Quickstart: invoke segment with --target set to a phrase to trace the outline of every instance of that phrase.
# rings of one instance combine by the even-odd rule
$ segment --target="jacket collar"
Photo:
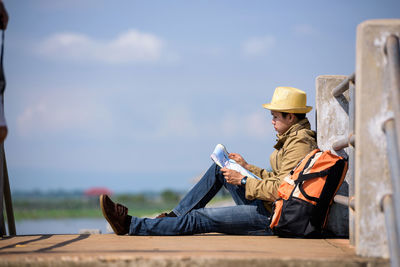
[[[311,128],[311,126],[307,118],[303,119],[291,126],[285,133],[281,135],[277,134],[277,142],[274,147],[275,149],[279,150],[283,145],[289,136],[293,136],[297,134],[297,130],[298,131],[302,129],[306,129],[310,130]]]

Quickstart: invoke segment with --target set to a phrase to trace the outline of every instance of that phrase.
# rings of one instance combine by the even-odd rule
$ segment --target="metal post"
[[[6,235],[5,221],[4,218],[3,213],[1,213],[0,218],[1,225],[0,226],[0,237],[2,237]]]
[[[348,139],[349,138],[344,138],[342,139],[341,139],[337,141],[332,144],[332,148],[336,151],[338,151],[348,147],[349,146]]]
[[[6,234],[4,219],[4,209],[3,200],[6,207],[8,226],[10,235],[16,235],[15,223],[12,205],[10,187],[8,174],[5,155],[4,148],[4,140],[7,134],[7,129],[4,116],[4,93],[6,85],[6,81],[4,73],[3,63],[4,53],[4,29],[1,34],[0,63],[0,125],[3,130],[0,135],[0,175],[0,235],[2,236]]]
[[[354,210],[355,208],[354,202],[354,198],[352,197],[348,197],[340,195],[336,195],[334,198],[334,201],[339,204],[349,207]]]
[[[350,82],[349,85],[349,132],[352,133],[350,143],[353,145],[349,147],[348,156],[349,154],[348,176],[349,192],[349,196],[354,202],[355,190],[355,178],[354,174],[355,158],[354,154],[355,146],[355,137],[354,133],[355,125],[355,89],[354,82]],[[354,208],[349,210],[349,234],[350,244],[354,246],[356,238],[355,237],[355,222],[354,218],[355,208],[355,203]]]
[[[3,173],[4,169],[4,165],[2,164],[3,160],[3,154],[1,150],[0,152],[0,236],[4,236],[7,234],[6,231],[4,217],[4,177]],[[3,146],[0,146],[0,151],[2,147]]]
[[[399,45],[399,41],[398,37],[394,35],[390,35],[386,41],[385,51],[387,55],[388,65],[389,81],[392,104],[392,107],[395,114],[396,127],[397,133],[400,133],[400,121],[397,120],[400,119],[400,64]],[[399,149],[400,151],[400,146]]]
[[[396,222],[393,226],[397,228],[397,232],[400,233],[400,168],[399,164],[400,160],[400,157],[398,149],[398,142],[394,119],[390,119],[385,121],[383,125],[383,129],[386,135],[387,147],[387,151],[390,170],[393,196],[393,207],[396,215],[394,216]],[[400,240],[397,241],[400,242]]]
[[[400,254],[399,233],[397,230],[395,220],[396,222],[395,212],[393,208],[393,200],[391,195],[385,195],[381,201],[381,209],[385,215],[385,221],[389,247],[391,266],[394,267],[400,267]]]
[[[7,219],[9,234],[10,236],[16,235],[16,231],[14,215],[13,210],[11,194],[9,180],[8,171],[6,162],[6,158],[5,154],[4,145],[2,145],[1,148],[3,160],[2,165],[3,163],[4,190],[4,200],[6,208]]]
[[[398,233],[400,233],[400,156],[400,147],[397,139],[400,133],[400,62],[399,41],[398,37],[394,35],[390,35],[386,40],[385,51],[387,55],[388,63],[388,68],[390,87],[392,106],[394,113],[394,119],[386,121],[383,126],[385,132],[387,137],[387,145],[391,175],[391,180],[393,192],[394,208],[396,214],[397,228]]]
[[[338,151],[345,148],[349,147],[349,145],[355,146],[355,138],[352,132],[351,132],[348,138],[344,138],[337,141],[332,144],[332,148],[336,151]]]
[[[349,89],[349,86],[348,86],[350,82],[354,82],[355,78],[355,73],[351,74],[353,75],[348,76],[348,78],[347,78],[341,82],[338,86],[333,89],[332,94],[335,97],[337,97],[344,93],[345,91]]]
[[[4,207],[5,205],[7,215],[8,229],[9,235],[16,235],[16,230],[14,217],[11,196],[10,187],[8,174],[5,155],[4,149],[4,145],[2,143],[0,146],[0,236],[3,236],[7,234],[4,219]]]

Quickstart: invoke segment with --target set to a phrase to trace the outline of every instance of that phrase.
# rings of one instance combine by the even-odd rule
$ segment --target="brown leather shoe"
[[[128,208],[120,204],[116,203],[115,203],[106,195],[101,195],[100,198],[100,206],[102,210],[103,215],[110,225],[115,233],[115,234],[120,235],[124,235],[128,233],[129,231],[129,225],[127,224],[128,214]]]

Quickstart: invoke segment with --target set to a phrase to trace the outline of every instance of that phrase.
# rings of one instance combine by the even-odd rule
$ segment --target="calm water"
[[[103,235],[105,233],[110,233],[111,229],[110,229],[106,220],[102,218],[77,218],[75,219],[54,219],[32,220],[22,220],[16,222],[16,230],[18,235],[25,235],[48,234],[78,234],[81,229],[99,229]]]
[[[16,227],[17,235],[26,235],[49,234],[78,234],[80,230],[85,229],[96,229],[100,230],[102,234],[113,233],[112,229],[104,218],[76,218],[72,219],[52,219],[30,220],[22,220],[16,222]],[[220,202],[208,205],[208,207],[219,207],[235,205],[233,200],[220,201]],[[148,217],[154,217],[158,214],[154,214]]]

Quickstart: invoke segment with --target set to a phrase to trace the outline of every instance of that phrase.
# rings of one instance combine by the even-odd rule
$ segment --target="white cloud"
[[[152,34],[140,32],[136,30],[129,30],[121,34],[112,40],[98,40],[84,34],[78,33],[58,33],[51,36],[39,43],[36,49],[39,54],[48,58],[59,60],[82,61],[100,62],[107,63],[125,63],[148,62],[159,61],[165,51],[164,46],[164,41]]]
[[[79,91],[67,90],[63,91],[59,90],[58,91],[50,92],[36,99],[31,100],[24,110],[16,118],[17,133],[21,136],[40,136],[50,134],[54,134],[67,133],[73,136],[77,136],[88,133],[102,133],[106,132],[112,122],[110,112],[100,99],[96,98],[95,93],[91,93],[83,90]]]
[[[221,122],[222,131],[225,135],[230,136],[241,136],[245,135],[249,138],[263,139],[267,136],[272,135],[272,127],[268,124],[269,122],[267,117],[262,113],[257,112],[253,113],[241,115],[226,116]]]
[[[192,115],[192,111],[187,107],[174,107],[170,108],[164,112],[164,115],[158,125],[158,129],[156,135],[160,137],[166,137],[171,136],[182,137],[189,136],[193,137],[197,135],[199,129],[197,129],[196,124],[194,120]]]
[[[265,36],[263,37],[255,37],[250,39],[246,41],[242,44],[242,52],[244,56],[249,57],[254,57],[263,56],[267,55],[270,51],[275,45],[277,39],[273,36]]]
[[[312,25],[308,24],[298,24],[294,26],[294,32],[299,35],[311,35],[315,33],[316,31]]]
[[[36,138],[40,136],[55,137],[68,135],[73,138],[80,139],[89,137],[104,141],[109,139],[155,141],[204,138],[227,137],[231,138],[240,137],[262,140],[271,133],[271,128],[267,117],[261,112],[242,114],[237,114],[232,111],[219,116],[207,117],[201,116],[192,107],[182,103],[177,103],[173,105],[165,105],[162,99],[144,98],[137,102],[134,97],[125,95],[123,100],[115,96],[111,98],[110,94],[93,89],[76,87],[77,88],[68,88],[46,89],[38,96],[29,96],[23,108],[16,117],[16,133],[23,138]],[[154,107],[150,113],[148,107]]]
[[[217,137],[221,138],[221,135],[228,137],[245,137],[255,139],[264,139],[272,133],[272,128],[269,124],[269,121],[265,114],[260,112],[245,114],[237,114],[230,112],[220,117],[216,117],[199,119],[194,116],[194,110],[192,110],[188,107],[176,107],[165,110],[156,122],[156,130],[153,134],[149,133],[145,134],[147,138],[155,138],[159,139],[168,138],[187,138],[189,139],[201,137]]]

